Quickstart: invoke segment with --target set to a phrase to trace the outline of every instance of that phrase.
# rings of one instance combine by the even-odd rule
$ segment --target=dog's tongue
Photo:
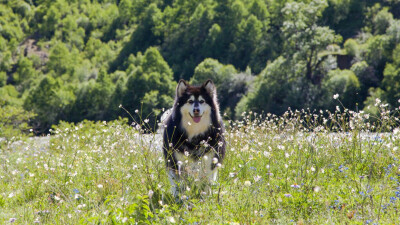
[[[197,116],[199,117],[193,117],[193,120],[195,123],[199,123],[201,119],[201,116]]]

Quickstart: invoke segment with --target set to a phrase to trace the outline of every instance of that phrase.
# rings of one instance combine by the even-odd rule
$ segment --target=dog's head
[[[214,83],[210,80],[208,80],[200,86],[195,86],[189,85],[185,80],[180,80],[177,86],[176,91],[176,102],[180,109],[182,117],[189,116],[194,123],[200,123],[203,118],[210,117],[212,112],[216,107],[216,89]]]
[[[214,84],[211,80],[208,80],[200,86],[195,86],[189,85],[185,80],[180,80],[177,86],[176,90],[175,107],[178,112],[180,112],[183,127],[188,130],[196,129],[198,132],[207,130],[212,123],[217,123],[219,120],[219,111],[218,107],[217,98],[216,88]]]

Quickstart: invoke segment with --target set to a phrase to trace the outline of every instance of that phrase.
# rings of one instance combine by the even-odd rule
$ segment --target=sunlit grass
[[[400,173],[399,160],[400,133],[398,126],[398,111],[389,112],[381,105],[381,113],[374,123],[367,122],[370,116],[362,112],[351,112],[342,108],[334,113],[325,112],[289,112],[280,117],[247,113],[242,121],[227,121],[227,155],[219,174],[218,184],[214,185],[211,196],[202,194],[194,186],[189,186],[178,204],[171,195],[161,148],[161,138],[159,134],[146,134],[140,126],[128,126],[123,120],[106,123],[85,121],[77,125],[62,123],[53,130],[51,136],[4,146],[0,153],[1,166],[0,173],[0,223],[32,224],[127,223],[172,224],[225,224],[229,223],[252,224],[276,223],[280,224],[363,223],[395,224],[400,222],[398,210],[400,191],[399,177]]]

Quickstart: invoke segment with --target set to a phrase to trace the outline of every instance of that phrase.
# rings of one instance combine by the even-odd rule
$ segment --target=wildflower
[[[121,221],[123,222],[121,223],[126,223],[128,219],[129,218],[125,217],[124,218],[123,217]]]
[[[322,189],[318,186],[317,186],[316,187],[315,186],[313,190],[315,191],[313,192],[318,192]]]
[[[122,104],[121,105],[120,103],[119,108],[122,108]]]
[[[168,219],[170,223],[176,223],[175,219],[173,217],[169,217],[169,219]]]
[[[11,198],[16,195],[14,193],[10,193],[8,196],[8,198]]]
[[[258,182],[261,178],[262,177],[258,175],[253,177],[255,182]]]
[[[148,123],[149,121],[149,119],[145,119],[144,122],[144,123]]]
[[[102,184],[98,184],[97,187],[99,188],[103,188],[103,185]]]
[[[82,197],[80,194],[75,194],[74,197],[77,201],[78,200]]]
[[[148,194],[149,198],[153,198],[152,197],[154,193],[152,190],[149,190]]]
[[[300,188],[300,185],[299,185],[295,183],[296,184],[292,184],[291,187],[294,188]]]
[[[9,221],[9,223],[14,223],[16,220],[16,218],[10,218]]]
[[[338,100],[339,94],[336,94],[334,96],[333,94],[333,98],[336,100],[337,98]]]
[[[213,164],[214,164],[218,163],[218,159],[217,158],[213,158]]]
[[[245,180],[244,185],[248,187],[251,186],[251,182],[250,181],[246,181]]]
[[[137,109],[136,108],[135,113],[138,113],[140,111]]]
[[[292,197],[292,195],[290,193],[286,193],[285,195],[284,193],[284,196],[290,198],[288,197]]]
[[[313,172],[315,172],[315,168],[312,166],[310,170]]]
[[[375,106],[378,106],[381,102],[382,101],[378,98],[376,98],[375,101]]]

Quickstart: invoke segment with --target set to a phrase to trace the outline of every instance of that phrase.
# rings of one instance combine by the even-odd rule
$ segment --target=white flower
[[[315,189],[313,190],[316,192],[318,192],[322,189],[318,186],[317,186],[313,188]]]
[[[14,193],[10,193],[8,196],[8,198],[11,198],[16,195]]]
[[[149,121],[149,119],[145,119],[144,122],[144,123],[148,123]]]
[[[245,180],[244,185],[248,187],[251,186],[251,182],[250,181],[246,181]]]
[[[154,193],[152,190],[149,190],[148,194],[149,198],[153,198],[152,197]]]
[[[333,97],[334,99],[338,99],[339,95],[340,94],[337,94],[333,95]]]
[[[173,217],[169,217],[169,222],[172,223],[176,223],[175,219]]]
[[[138,113],[140,111],[137,109],[136,108],[135,113]]]
[[[218,159],[217,158],[213,158],[213,162],[212,160],[213,164],[214,164],[218,163]]]
[[[315,170],[315,169],[312,165],[311,170],[313,173]]]
[[[99,188],[103,188],[103,185],[102,184],[98,184],[97,187]]]

